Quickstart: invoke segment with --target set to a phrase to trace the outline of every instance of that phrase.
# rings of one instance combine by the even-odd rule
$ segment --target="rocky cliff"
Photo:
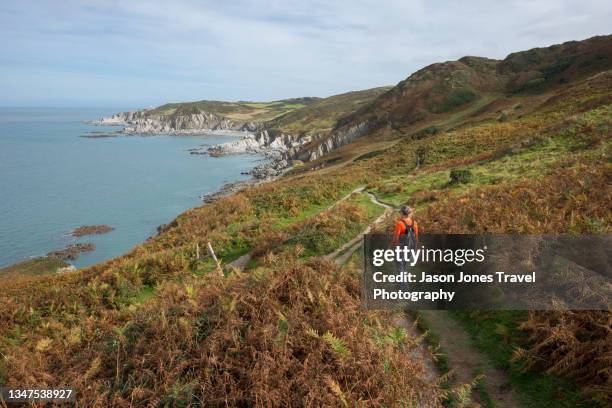
[[[211,155],[216,156],[228,154],[253,153],[264,153],[271,151],[283,153],[287,153],[297,151],[302,146],[310,142],[312,138],[308,136],[301,136],[287,134],[275,129],[267,129],[263,129],[254,133],[248,133],[240,139],[226,143],[209,147],[206,151]]]
[[[284,133],[275,129],[266,129],[253,133],[248,133],[240,139],[234,141],[205,148],[204,152],[212,156],[219,156],[231,154],[235,154],[252,153],[263,154],[267,160],[250,171],[249,174],[258,179],[268,179],[282,174],[289,166],[289,160],[294,156],[294,152],[300,151],[305,144],[311,142],[312,138],[308,136],[298,136]],[[194,152],[195,155],[202,152]]]
[[[312,136],[294,135],[273,128],[269,128],[270,124],[250,121],[238,121],[229,119],[221,115],[203,111],[181,114],[160,115],[148,110],[121,112],[90,123],[100,125],[123,126],[122,133],[129,134],[171,134],[194,133],[206,131],[218,132],[223,131],[244,132],[243,136],[233,141],[213,146],[190,150],[192,154],[207,154],[211,156],[251,153],[263,154],[268,160],[257,166],[250,172],[254,177],[262,179],[273,177],[283,172],[288,166],[288,160],[306,144],[312,141]]]
[[[316,160],[341,146],[349,143],[367,133],[375,124],[367,120],[354,126],[334,131],[329,135],[323,135],[319,138],[310,136],[286,134],[275,129],[265,129],[255,133],[249,133],[245,136],[235,141],[213,146],[207,148],[205,152],[212,156],[218,156],[230,154],[253,153],[264,154],[268,160],[264,163],[255,167],[249,174],[257,178],[263,179],[277,176],[285,171],[289,167],[291,160],[310,161]]]
[[[313,146],[306,146],[302,145],[297,148],[292,148],[287,151],[287,158],[305,161],[311,161],[316,160],[341,146],[349,143],[367,133],[375,124],[371,121],[367,120],[344,129],[335,130],[326,138],[325,138],[318,143],[314,143]]]
[[[123,112],[90,123],[101,125],[123,126],[122,132],[128,134],[151,134],[174,133],[191,133],[201,131],[253,131],[257,129],[259,125],[253,122],[249,122],[233,121],[222,116],[213,113],[202,111],[194,113],[176,115],[158,115],[152,114],[147,110],[138,110],[140,111]]]

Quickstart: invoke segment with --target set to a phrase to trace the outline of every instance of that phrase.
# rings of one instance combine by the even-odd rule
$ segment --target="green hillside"
[[[328,134],[336,125],[338,120],[356,111],[393,87],[381,87],[360,91],[356,91],[324,98],[317,100],[302,108],[291,111],[269,122],[266,127],[279,130],[286,133],[298,135],[313,136]]]
[[[264,122],[270,120],[287,113],[305,107],[316,101],[320,98],[308,97],[303,97],[267,102],[257,102],[241,101],[237,102],[209,101],[205,100],[201,101],[191,102],[171,103],[160,106],[147,112],[148,116],[167,116],[186,115],[204,112],[215,114],[232,120],[241,121]]]
[[[11,265],[6,267],[0,268],[0,277],[4,276],[29,275],[35,275],[40,274],[55,273],[59,268],[63,268],[69,266],[69,264],[59,259],[52,257],[38,257]]]
[[[210,114],[239,123],[253,122],[263,129],[291,134],[298,138],[304,136],[323,136],[328,134],[335,126],[339,119],[348,115],[371,102],[392,87],[382,87],[366,90],[350,92],[323,98],[308,97],[296,98],[267,102],[260,102],[240,101],[236,102],[210,101],[206,100],[193,102],[169,103],[150,110],[144,111],[146,117],[158,119],[171,120],[177,117],[203,113]]]
[[[415,207],[417,220],[426,233],[611,233],[612,162],[610,158],[612,127],[612,36],[511,55],[502,62],[472,57],[426,67],[391,89],[370,90],[292,104],[306,104],[273,120],[275,128],[307,134],[342,128],[367,119],[377,123],[368,133],[324,157],[271,182],[258,185],[182,213],[158,234],[119,258],[72,273],[0,279],[0,385],[30,387],[70,385],[78,389],[78,403],[83,406],[417,406],[426,405],[487,406],[487,379],[464,385],[433,378],[418,350],[424,338],[407,326],[397,325],[394,312],[362,310],[360,302],[361,270],[352,240],[370,226],[376,231],[389,229],[395,218],[379,202],[396,206],[407,203]],[[610,406],[612,377],[608,356],[612,353],[609,312],[533,312],[519,314],[487,313],[457,316],[482,352],[491,358],[509,378],[507,386],[525,407]],[[196,255],[210,241],[225,268],[221,277],[211,257]],[[544,80],[526,89],[523,75],[539,70]],[[274,109],[269,106],[240,102],[240,109]],[[551,65],[567,56],[574,56],[553,73]],[[184,104],[157,109],[184,109]]]
[[[417,138],[439,130],[449,130],[455,127],[475,124],[487,120],[504,120],[529,113],[547,98],[566,85],[598,72],[612,68],[612,45],[611,36],[601,36],[582,41],[574,41],[545,48],[539,48],[511,54],[502,61],[478,57],[465,57],[455,61],[433,64],[416,72],[368,104],[339,120],[335,128],[337,133],[363,122],[369,123],[368,131],[360,136],[375,140],[406,137],[410,133]]]

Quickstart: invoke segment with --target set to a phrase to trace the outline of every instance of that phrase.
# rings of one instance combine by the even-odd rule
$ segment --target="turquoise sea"
[[[126,109],[0,108],[0,267],[32,257],[44,255],[51,250],[60,249],[73,242],[92,242],[97,246],[94,252],[82,254],[73,264],[82,267],[120,255],[155,233],[159,225],[170,221],[184,210],[202,204],[199,195],[219,189],[225,183],[249,178],[239,173],[250,170],[260,158],[252,155],[242,155],[219,158],[189,154],[188,150],[203,144],[216,144],[231,140],[234,136],[198,135],[124,136],[92,139],[79,137],[93,131],[117,131],[118,127],[103,127],[84,124],[85,120],[95,119]],[[108,234],[75,238],[67,234],[79,225],[108,224],[116,229]]]

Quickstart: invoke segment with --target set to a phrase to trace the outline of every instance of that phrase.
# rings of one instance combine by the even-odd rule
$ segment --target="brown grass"
[[[440,233],[513,233],[526,234],[571,232],[576,233],[599,233],[609,231],[612,220],[608,204],[612,201],[612,185],[608,182],[612,177],[612,165],[605,163],[589,166],[578,164],[570,168],[559,170],[556,174],[537,180],[530,180],[502,185],[479,188],[463,195],[432,203],[419,217],[423,225],[428,225],[428,231]]]
[[[612,396],[610,392],[612,385],[612,313],[604,311],[594,311],[568,312],[550,311],[548,312],[531,312],[528,319],[522,324],[521,328],[529,333],[529,342],[531,346],[528,350],[520,349],[514,354],[516,359],[527,358],[528,366],[542,369],[547,372],[572,378],[585,387],[586,391],[600,399],[603,404],[612,404]]]
[[[423,367],[410,359],[405,343],[381,344],[372,339],[390,329],[384,313],[361,311],[359,298],[360,288],[358,275],[337,268],[334,264],[316,260],[302,265],[293,260],[276,258],[252,274],[165,284],[158,289],[158,295],[140,309],[109,312],[101,319],[86,319],[66,327],[58,322],[48,322],[47,335],[29,347],[6,350],[10,375],[7,385],[47,387],[69,384],[79,389],[78,400],[82,406],[132,406],[204,404],[210,406],[336,406],[342,405],[397,406],[401,403],[427,401],[435,406],[438,394],[435,388],[423,382]]]

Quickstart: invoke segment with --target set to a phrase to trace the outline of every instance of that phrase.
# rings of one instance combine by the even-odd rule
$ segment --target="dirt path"
[[[341,265],[345,263],[350,257],[361,245],[363,236],[371,231],[373,227],[383,222],[386,217],[393,208],[393,207],[378,200],[374,194],[368,192],[367,194],[372,202],[380,206],[385,208],[385,211],[378,217],[363,231],[348,242],[343,245],[335,251],[325,256],[325,259],[334,260]]]
[[[464,384],[472,382],[478,375],[482,375],[484,389],[496,408],[512,408],[521,406],[509,385],[506,373],[492,366],[487,357],[473,346],[469,334],[445,311],[421,311],[422,315],[432,332],[438,335],[441,348],[445,354],[452,372],[452,383],[457,384]],[[363,235],[368,233],[375,225],[383,221],[393,207],[385,203],[380,202],[374,194],[368,192],[370,199],[375,203],[385,208],[385,212],[380,216],[360,234],[326,257],[341,265],[348,261],[352,254],[361,247]],[[426,379],[431,382],[437,381],[440,374],[430,351],[423,340],[417,343],[411,352],[413,359],[424,364]],[[414,318],[398,312],[393,318],[394,325],[405,329],[411,338],[417,339],[424,334],[417,329]],[[473,390],[471,396],[472,401],[485,405],[478,394]]]
[[[251,260],[252,258],[252,251],[241,256],[235,260],[228,263],[223,266],[226,268],[231,269],[235,269],[239,271],[243,271]],[[339,203],[346,200],[352,196],[350,195],[357,193],[361,193],[365,188],[365,186],[361,186],[356,188],[346,195],[341,198],[337,200],[327,207],[324,211],[328,211],[334,207]],[[372,195],[369,193],[371,197],[374,195]]]
[[[445,354],[453,373],[453,377],[456,383],[465,383],[471,381],[479,374],[484,375],[484,387],[496,408],[508,408],[521,406],[516,396],[510,387],[506,373],[492,366],[487,357],[472,345],[470,336],[447,311],[439,310],[420,311],[432,332],[436,333],[439,337],[440,346]],[[473,400],[483,403],[475,393],[473,393]]]
[[[400,327],[406,330],[407,336],[415,342],[410,352],[412,360],[423,364],[424,370],[425,380],[430,383],[434,383],[438,381],[440,375],[438,371],[434,360],[425,342],[422,335],[417,328],[414,320],[402,312],[398,312],[392,317],[393,323],[396,327]],[[373,194],[369,192],[367,194],[372,202],[384,208],[386,210],[378,217],[361,233],[332,253],[327,255],[326,258],[333,261],[339,265],[346,263],[353,253],[361,247],[363,242],[363,235],[369,233],[373,227],[383,222],[384,220],[393,209],[391,205],[382,202]]]
[[[333,203],[327,207],[325,211],[329,210],[336,206],[339,203],[348,199],[354,194],[363,192],[365,188],[365,186],[361,186],[356,188],[346,195]]]

